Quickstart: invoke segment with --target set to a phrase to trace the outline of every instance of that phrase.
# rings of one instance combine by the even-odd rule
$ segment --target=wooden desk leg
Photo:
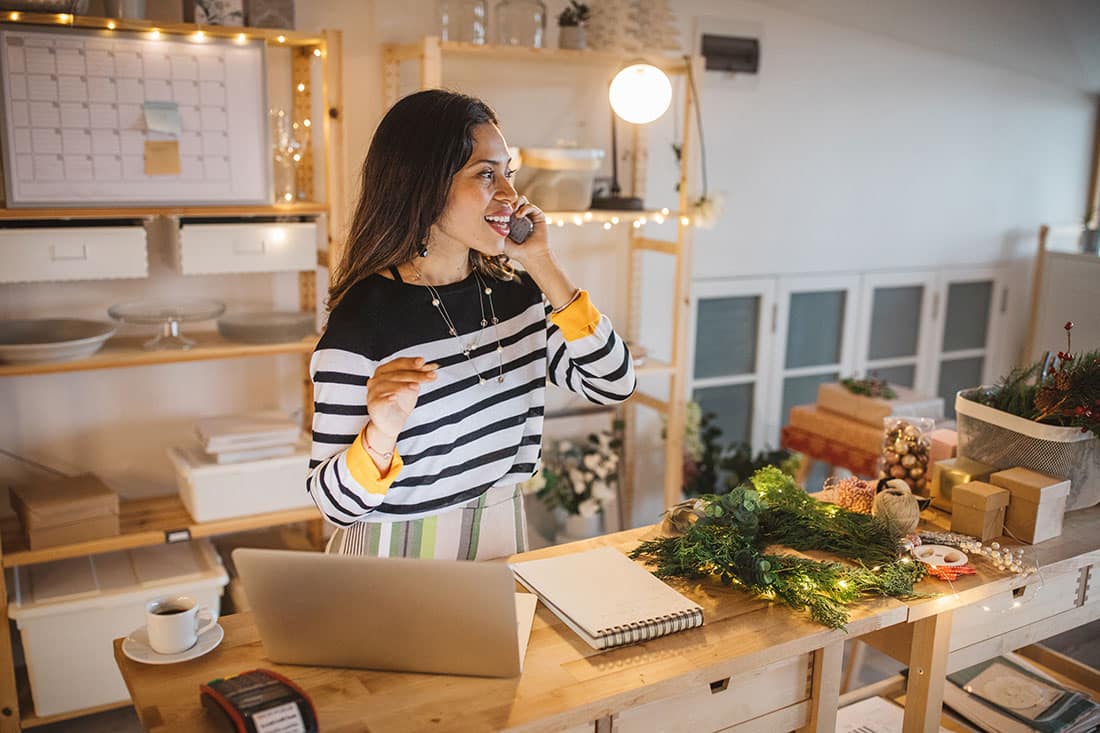
[[[909,670],[903,726],[903,733],[938,733],[940,726],[946,670],[953,612],[947,611],[915,622],[909,656]]]
[[[843,639],[814,652],[812,682],[810,704],[810,717],[806,726],[802,729],[802,733],[835,733],[837,712],[840,690],[840,684],[842,673]]]
[[[325,546],[324,529],[324,519],[315,519],[306,521],[306,530],[307,538],[311,546],[317,550],[323,550]]]

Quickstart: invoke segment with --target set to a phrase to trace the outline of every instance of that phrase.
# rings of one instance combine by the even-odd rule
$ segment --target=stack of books
[[[281,412],[271,411],[237,415],[231,415],[202,419],[195,424],[196,434],[206,454],[218,464],[227,464],[293,455],[301,436],[301,429],[297,423]]]
[[[958,714],[980,729],[997,733],[1083,733],[1100,727],[1100,705],[1083,692],[1062,685],[1018,655],[1008,654],[948,675],[943,701]]]

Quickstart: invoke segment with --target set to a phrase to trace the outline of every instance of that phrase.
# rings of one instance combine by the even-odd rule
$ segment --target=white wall
[[[761,74],[747,79],[709,73],[702,82],[710,187],[727,195],[727,210],[718,228],[697,233],[695,274],[699,278],[936,266],[986,262],[1028,255],[1038,223],[1077,221],[1083,213],[1094,106],[1082,88],[1098,79],[1091,67],[1076,71],[1048,25],[1035,32],[1044,17],[1041,0],[982,1],[978,11],[945,0],[868,3],[857,0],[673,0],[685,45],[700,21],[714,32],[755,32],[762,40]],[[0,384],[0,445],[35,459],[98,472],[127,495],[171,490],[172,478],[162,447],[187,435],[194,417],[239,409],[298,405],[297,358],[285,357],[11,379]],[[298,29],[343,29],[347,192],[354,195],[358,171],[381,110],[381,43],[411,41],[433,30],[435,3],[430,0],[314,0],[296,3]],[[511,65],[487,69],[460,66],[447,76],[449,85],[485,96],[501,113],[505,134],[513,144],[547,144],[561,138],[607,147],[602,88],[609,70],[580,78],[534,66]],[[112,302],[161,290],[272,302],[293,297],[293,283],[263,277],[179,278],[160,272],[150,281],[0,288],[0,312],[5,317],[59,313],[100,316]],[[568,228],[555,231],[555,243],[579,283],[596,291],[599,304],[615,318],[625,308],[622,278],[613,275],[623,235]],[[668,205],[675,201],[671,141],[678,136],[670,114],[650,131],[649,204]],[[635,514],[636,521],[652,521],[660,499],[657,486]],[[662,307],[653,306],[652,345],[661,352]],[[0,480],[22,475],[16,464],[0,462]],[[549,1],[552,18],[564,2]]]

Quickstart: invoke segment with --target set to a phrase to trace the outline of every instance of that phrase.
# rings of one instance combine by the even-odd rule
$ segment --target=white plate
[[[948,546],[931,544],[933,545],[921,545],[914,548],[912,552],[916,559],[934,566],[946,566],[951,567],[965,565],[968,561],[968,556],[956,548]]]
[[[224,631],[220,624],[215,624],[212,628],[203,633],[199,638],[195,645],[185,651],[174,654],[161,654],[153,650],[148,643],[147,628],[143,626],[135,630],[123,641],[122,650],[127,657],[135,661],[148,664],[171,664],[190,660],[203,655],[217,647],[224,638]]]
[[[78,319],[28,319],[0,320],[0,362],[21,363],[68,360],[84,358],[98,351],[115,331],[114,325],[108,323]]]

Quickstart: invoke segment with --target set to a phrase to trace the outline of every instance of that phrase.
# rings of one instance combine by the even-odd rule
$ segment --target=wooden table
[[[149,666],[131,661],[121,653],[121,640],[115,640],[115,656],[144,727],[154,731],[217,731],[198,703],[199,683],[261,666],[279,671],[306,689],[319,711],[321,729],[327,733],[359,731],[579,731],[728,730],[739,731],[834,730],[844,640],[904,622],[910,613],[906,605],[891,599],[872,599],[854,607],[847,633],[828,629],[783,606],[753,599],[743,591],[714,584],[679,583],[674,586],[704,607],[705,626],[642,644],[601,652],[591,649],[540,603],[537,611],[522,676],[509,680],[281,665],[267,661],[250,614],[222,618],[227,637],[217,649],[202,658],[171,666]],[[608,545],[627,551],[655,532],[651,527],[526,553],[511,559],[537,559]]]
[[[1038,563],[1039,572],[1025,576],[998,571],[986,558],[970,559],[978,574],[960,577],[951,584],[927,578],[916,589],[939,596],[907,602],[907,623],[886,628],[861,639],[909,666],[904,733],[937,732],[941,714],[945,675],[1077,627],[1100,618],[1100,506],[1065,514],[1062,536],[1026,548],[1025,560]],[[931,509],[922,515],[930,529],[946,529],[950,523],[949,515]],[[1018,544],[1003,537],[1001,543]]]

